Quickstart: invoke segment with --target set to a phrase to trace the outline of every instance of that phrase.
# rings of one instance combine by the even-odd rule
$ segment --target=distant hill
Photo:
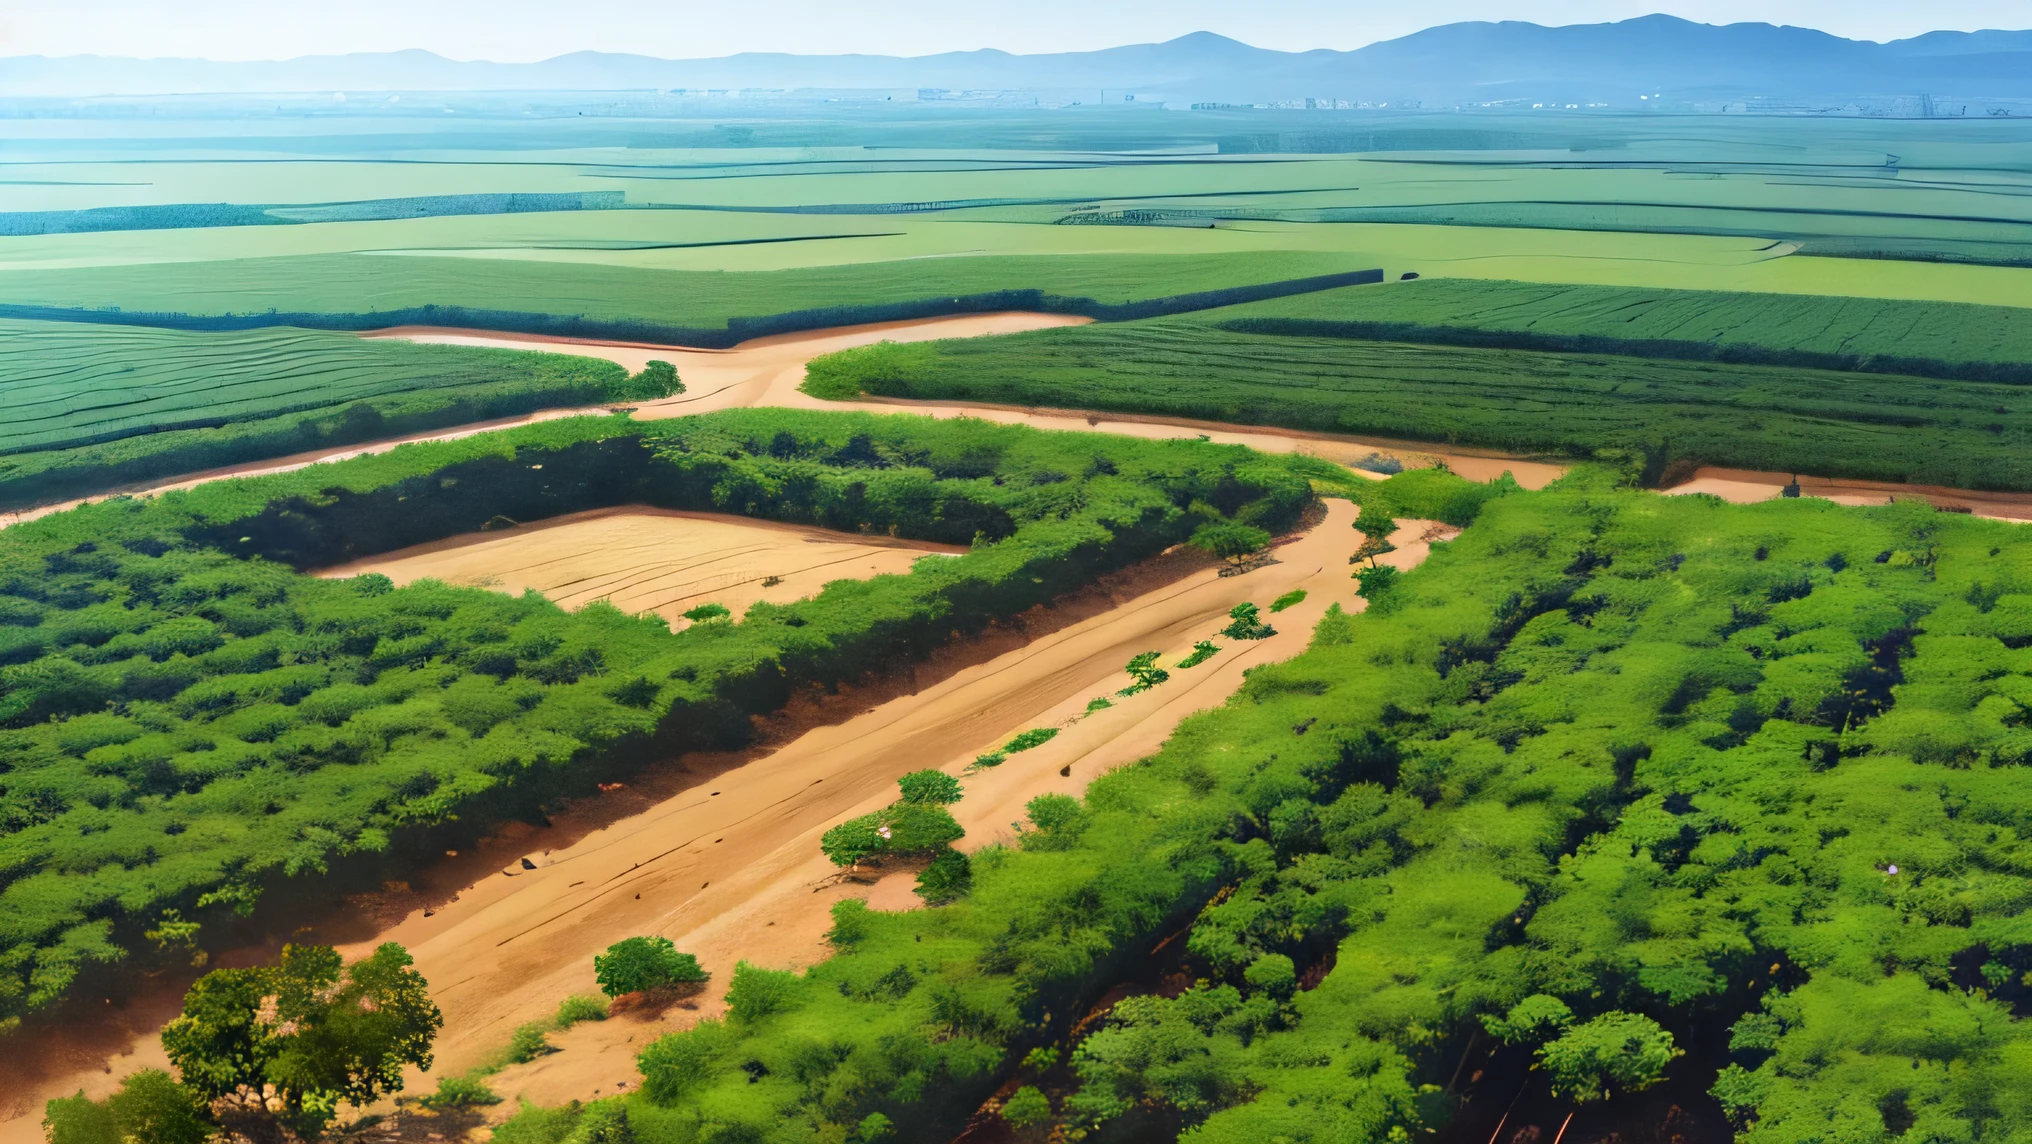
[[[459,62],[420,50],[247,62],[81,56],[0,58],[0,96],[65,96],[340,91],[783,89],[1015,90],[1197,101],[1259,102],[1306,98],[1447,105],[1513,100],[1634,105],[1645,95],[1680,101],[1750,99],[1833,101],[1907,96],[2032,98],[2032,31],[1934,32],[1889,44],[1849,40],[1811,29],[1748,22],[1717,27],[1655,14],[1615,23],[1550,27],[1520,22],[1452,23],[1352,51],[1271,52],[1203,31],[1166,42],[1088,52],[1024,55],[988,50],[915,57],[749,53],[713,59],[667,60],[628,54],[578,52],[535,63]]]

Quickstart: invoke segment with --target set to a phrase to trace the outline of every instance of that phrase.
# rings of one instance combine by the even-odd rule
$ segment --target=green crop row
[[[1145,442],[909,417],[739,410],[642,426],[621,417],[562,420],[139,500],[119,498],[0,531],[0,1027],[64,998],[81,975],[177,953],[309,875],[401,867],[452,832],[472,832],[649,756],[740,741],[753,714],[775,709],[800,685],[848,680],[1087,583],[1093,576],[1183,540],[1213,518],[1282,528],[1312,496],[1305,466],[1201,442]],[[973,544],[967,556],[922,562],[911,574],[838,582],[796,605],[756,604],[741,623],[697,625],[681,633],[599,603],[569,614],[543,599],[423,583],[396,590],[383,576],[322,580],[301,569],[476,529],[499,515],[524,520],[626,502],[699,509]]]
[[[496,1139],[559,1144],[578,1122],[626,1125],[638,1142],[948,1140],[990,1094],[1025,1086],[1004,1110],[1032,1132],[1058,1126],[1087,1139],[1179,1138],[1192,1143],[1418,1140],[1462,1108],[1537,1107],[1536,1121],[1660,1083],[1697,1123],[1731,1122],[1748,1144],[1830,1139],[1984,1141],[2032,1132],[2032,1101],[2015,1078],[2032,1047],[2024,902],[2032,895],[2032,540],[2020,528],[1905,504],[1870,510],[1796,499],[1751,506],[1638,494],[1586,469],[1543,492],[1506,494],[1357,616],[1332,609],[1296,660],[1258,668],[1225,707],[1191,718],[1158,754],[1095,780],[1079,808],[974,854],[971,893],[942,908],[883,914],[851,901],[836,907],[832,957],[800,975],[738,968],[728,1016],[649,1045],[639,1094],[519,1118]],[[1198,983],[1181,995],[1133,997],[1098,1022],[1081,1022],[1096,996],[1155,976],[1137,964],[1165,935],[1160,957]]]
[[[1399,284],[1386,291],[1336,290],[1234,307],[1204,318],[1244,332],[1474,347],[1573,352],[1786,366],[2027,384],[2032,376],[2032,310],[2016,307],[1833,296],[1655,289],[1440,278]]]
[[[70,448],[165,430],[205,428],[423,390],[467,388],[477,385],[575,387],[589,392],[617,388],[627,375],[617,365],[587,358],[359,338],[309,330],[261,330],[208,335],[133,327],[107,327],[61,322],[0,322],[0,364],[11,417],[0,429],[0,454]]]
[[[1642,451],[1654,476],[1672,461],[1991,489],[2032,489],[2032,398],[2023,386],[1719,362],[1456,347],[1248,333],[1190,319],[1165,320],[1043,331],[1003,338],[870,347],[821,358],[811,364],[807,384],[817,395],[840,399],[857,393],[1137,412],[1586,456],[1605,448]]]

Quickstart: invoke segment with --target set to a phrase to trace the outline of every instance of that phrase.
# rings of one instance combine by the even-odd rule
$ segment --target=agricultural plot
[[[2032,415],[2022,386],[1788,367],[1254,334],[1181,319],[1034,332],[989,342],[956,341],[870,347],[815,360],[806,386],[818,396],[844,400],[858,393],[1135,412],[1477,445],[1523,452],[1585,456],[1603,449],[1636,450],[1654,478],[1674,459],[1749,468],[1984,488],[2032,489],[2032,465],[2022,459],[2032,438]]]
[[[1829,296],[1621,288],[1452,279],[1427,279],[1380,290],[1338,290],[1234,307],[1204,317],[1237,331],[1521,349],[1586,350],[1635,356],[1794,364],[1984,380],[2032,380],[2032,309]]]
[[[0,322],[0,388],[10,415],[0,429],[0,455],[71,447],[152,432],[221,424],[423,390],[517,384],[541,378],[580,384],[591,390],[617,387],[626,375],[612,364],[558,355],[519,354],[471,348],[374,341],[306,330],[261,330],[210,336],[136,327],[104,327],[74,323]]]

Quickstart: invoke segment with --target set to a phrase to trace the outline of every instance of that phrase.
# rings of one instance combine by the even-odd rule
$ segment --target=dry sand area
[[[1783,496],[1783,488],[1796,479],[1802,496],[1818,497],[1849,505],[1883,505],[1899,498],[1920,498],[1938,507],[2006,521],[2032,521],[2032,494],[1988,491],[1843,478],[1828,478],[1716,467],[1700,467],[1685,482],[1660,491],[1670,495],[1709,494],[1737,504],[1755,503]]]
[[[533,589],[569,610],[602,599],[631,614],[655,613],[679,630],[688,625],[682,613],[705,603],[718,603],[740,617],[755,602],[788,603],[817,594],[828,581],[908,573],[916,560],[932,554],[958,555],[966,548],[875,536],[861,537],[811,527],[723,515],[628,505],[563,516],[499,531],[471,534],[417,546],[322,570],[319,574],[330,578],[380,572],[401,585],[427,578],[454,585],[489,588],[515,593]]]

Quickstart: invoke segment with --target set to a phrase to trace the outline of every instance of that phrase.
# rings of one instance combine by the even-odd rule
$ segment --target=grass
[[[1749,468],[1995,489],[2032,489],[2032,403],[2021,386],[1798,368],[1250,334],[1189,318],[1035,332],[1006,338],[879,347],[826,357],[812,366],[813,389],[832,395],[855,387],[873,394],[1137,412],[1487,446],[1521,452],[1587,455],[1601,449],[1643,449],[1655,473],[1675,457]]]

